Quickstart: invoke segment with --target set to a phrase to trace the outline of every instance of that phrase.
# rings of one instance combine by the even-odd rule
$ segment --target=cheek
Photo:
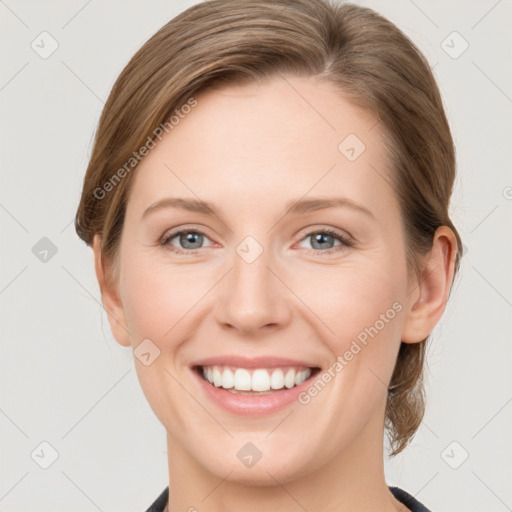
[[[339,267],[317,267],[314,272],[306,273],[295,284],[298,296],[303,297],[308,306],[326,328],[321,331],[326,333],[333,360],[338,356],[346,355],[353,366],[363,364],[377,368],[384,368],[385,374],[393,364],[400,341],[403,306],[401,302],[406,284],[398,263],[394,266],[388,259],[358,261],[342,263]]]
[[[183,369],[185,363],[180,346],[187,342],[191,332],[196,328],[202,315],[205,295],[218,279],[218,272],[209,271],[211,282],[195,268],[184,265],[171,265],[163,263],[161,258],[151,257],[142,251],[138,253],[133,253],[123,261],[122,272],[122,297],[133,346],[135,353],[138,344],[147,338],[159,348],[160,354],[151,364],[145,365],[134,358],[139,381],[144,395],[162,423],[174,432],[186,432],[189,427],[187,418],[191,411],[201,417],[202,412],[195,401],[183,392],[180,384],[186,376]],[[208,424],[209,428],[215,429],[215,425]]]
[[[179,339],[179,334],[183,329],[190,315],[196,316],[201,313],[202,299],[212,288],[216,282],[218,273],[194,266],[165,264],[165,257],[151,257],[142,252],[126,258],[123,263],[122,278],[122,298],[129,329],[132,334],[132,342],[135,346],[142,339],[149,338],[162,349],[168,349],[167,344],[172,343],[172,339]]]

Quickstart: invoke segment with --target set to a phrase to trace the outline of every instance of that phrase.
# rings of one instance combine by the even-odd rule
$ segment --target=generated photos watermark
[[[298,395],[299,404],[306,405],[324,389],[326,385],[330,382],[361,352],[363,348],[367,346],[369,339],[373,339],[403,308],[401,302],[394,302],[391,308],[382,313],[372,326],[366,327],[353,339],[349,348],[342,355],[338,355],[336,361],[327,369],[321,372],[309,387]]]
[[[138,164],[150,151],[156,147],[156,143],[155,139],[162,140],[164,133],[169,133],[179,124],[181,120],[185,118],[198,103],[194,97],[190,97],[180,108],[175,110],[175,113],[165,122],[160,124],[151,134],[155,137],[148,136],[146,142],[138,150],[133,152],[131,157],[100,187],[96,187],[93,192],[94,197],[98,200],[104,199],[108,193],[112,191],[129,172],[135,168]]]

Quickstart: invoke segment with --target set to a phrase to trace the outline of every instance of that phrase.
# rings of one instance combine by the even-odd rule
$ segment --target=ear
[[[431,250],[423,258],[421,262],[421,271],[419,281],[409,294],[410,300],[406,308],[406,315],[402,333],[402,341],[406,343],[414,343],[422,341],[432,332],[444,312],[453,280],[457,248],[457,240],[452,230],[447,226],[441,226],[435,232]]]
[[[118,291],[118,285],[117,278],[114,283],[109,283],[106,277],[111,268],[105,268],[102,260],[101,245],[101,240],[100,236],[96,234],[93,239],[92,247],[94,254],[96,276],[99,284],[103,305],[107,315],[111,330],[115,339],[123,346],[130,346],[130,337],[127,325],[125,313]]]

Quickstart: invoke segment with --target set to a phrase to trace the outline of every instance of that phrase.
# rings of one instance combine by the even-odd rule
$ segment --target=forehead
[[[179,121],[172,129],[141,162],[136,170],[132,208],[139,209],[163,195],[212,196],[204,199],[222,199],[222,194],[233,203],[247,204],[249,192],[255,204],[262,201],[286,202],[289,197],[299,197],[311,191],[316,195],[331,193],[335,190],[376,206],[392,199],[386,175],[387,158],[376,116],[351,104],[334,84],[316,79],[285,76],[278,76],[263,82],[244,85],[230,85],[203,91],[194,97],[198,104],[181,116]]]
[[[349,103],[334,84],[313,78],[283,76],[279,75],[261,82],[244,85],[231,85],[203,91],[196,98],[199,105],[173,130],[176,146],[193,132],[196,144],[203,150],[221,159],[243,158],[247,154],[263,157],[286,152],[288,157],[300,160],[302,155],[310,156],[313,149],[319,159],[326,149],[329,154],[338,154],[340,142],[349,134],[356,135],[368,145],[373,145],[375,136],[369,134],[376,125],[376,116]]]

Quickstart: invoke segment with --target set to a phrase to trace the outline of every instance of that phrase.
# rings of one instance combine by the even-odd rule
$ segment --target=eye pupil
[[[326,247],[325,243],[331,241],[329,242],[334,242],[333,236],[326,233],[318,233],[311,236],[313,241],[312,246],[315,249],[321,249]],[[333,243],[329,243],[327,248],[331,248],[333,247]],[[315,247],[315,244],[320,244],[320,247]]]
[[[203,235],[199,233],[191,232],[183,233],[180,237],[180,243],[184,248],[191,249],[196,249],[201,247],[203,240]],[[188,245],[188,244],[192,244],[192,247]]]

